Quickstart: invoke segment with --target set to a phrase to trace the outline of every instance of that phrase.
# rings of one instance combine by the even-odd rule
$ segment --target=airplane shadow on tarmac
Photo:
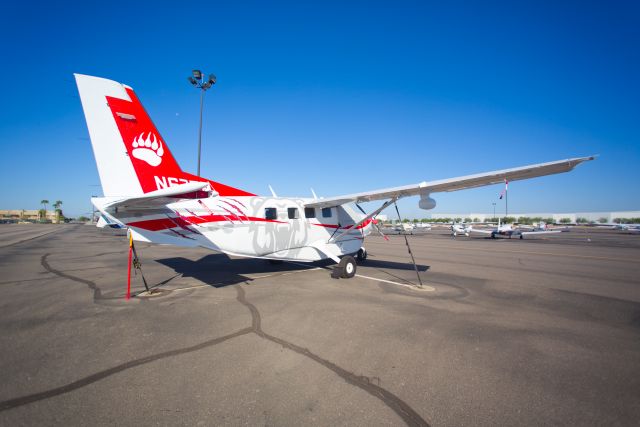
[[[245,258],[231,259],[226,254],[209,254],[195,261],[182,257],[166,258],[155,261],[166,266],[185,277],[190,277],[214,287],[223,287],[254,280],[246,274],[270,274],[311,269],[321,266],[329,265],[333,262],[322,262],[305,264],[284,262],[274,264],[264,259]]]
[[[183,257],[163,258],[155,261],[170,268],[185,278],[192,278],[217,288],[255,280],[246,274],[273,274],[312,269],[319,267],[330,269],[335,263],[330,260],[325,260],[306,264],[300,263],[283,262],[274,264],[264,259],[245,258],[231,259],[226,254],[209,254],[195,261]],[[384,270],[414,270],[413,263],[402,263],[368,258],[361,266]],[[426,271],[431,267],[424,265],[417,265],[419,272]]]
[[[361,264],[364,267],[370,267],[378,269],[389,270],[414,270],[414,265],[410,262],[403,263],[399,262],[390,261],[367,258],[368,259]],[[419,272],[424,272],[430,269],[430,266],[426,265],[416,264],[416,266]]]

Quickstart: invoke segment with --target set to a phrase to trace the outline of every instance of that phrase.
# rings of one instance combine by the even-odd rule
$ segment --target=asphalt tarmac
[[[389,243],[375,236],[366,240],[369,257],[353,279],[330,279],[331,263],[272,265],[264,260],[236,259],[202,250],[137,244],[145,278],[157,292],[146,296],[140,275],[133,277],[134,298],[126,302],[127,241],[123,230],[102,230],[86,225],[4,225],[0,227],[0,425],[431,425],[436,426],[493,425],[638,425],[640,418],[640,236],[612,230],[575,229],[567,233],[524,239],[450,238],[446,229],[436,229],[408,237],[424,284],[421,290],[403,236],[391,236]]]

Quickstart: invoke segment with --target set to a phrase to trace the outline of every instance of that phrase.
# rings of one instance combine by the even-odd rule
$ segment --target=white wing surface
[[[571,171],[577,165],[586,161],[594,160],[596,156],[589,156],[556,161],[471,175],[427,182],[398,187],[383,189],[316,200],[305,204],[305,206],[318,208],[338,206],[350,202],[365,202],[418,195],[427,197],[430,193],[455,191],[500,183],[506,180],[513,181],[560,173]]]
[[[476,233],[491,234],[497,231],[494,229],[486,230],[488,229],[478,229],[474,228],[470,230],[472,233]]]
[[[530,235],[547,234],[551,234],[560,233],[564,231],[558,230],[546,230],[544,231],[535,231],[521,232],[522,235],[526,236]]]

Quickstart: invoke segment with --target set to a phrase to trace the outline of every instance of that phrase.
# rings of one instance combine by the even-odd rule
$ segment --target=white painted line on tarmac
[[[409,288],[415,290],[422,291],[426,291],[430,292],[435,291],[435,288],[431,286],[425,285],[421,288],[415,285],[391,281],[387,280],[363,275],[359,274],[355,274],[356,277],[392,284]],[[317,267],[312,270],[322,269],[327,270],[331,270],[330,268],[324,267]],[[290,263],[298,265],[303,265],[303,264],[295,262]]]
[[[359,274],[354,275],[358,277],[371,280],[387,283],[396,285],[410,288],[414,290],[422,291],[426,291],[430,292],[435,291],[435,288],[431,286],[425,285],[421,288],[417,285],[401,283],[373,277],[366,276]]]
[[[303,272],[310,271],[318,270],[323,269],[320,267],[317,267],[313,268],[306,268],[302,270],[294,271],[283,273],[275,273],[261,276],[251,277],[249,278],[252,279],[259,279],[273,277],[278,276],[282,276],[301,273]]]
[[[193,289],[198,288],[208,287],[212,287],[215,285],[211,285],[206,284],[202,285],[196,285],[187,287],[171,289],[165,289],[172,292],[177,291],[181,291]]]

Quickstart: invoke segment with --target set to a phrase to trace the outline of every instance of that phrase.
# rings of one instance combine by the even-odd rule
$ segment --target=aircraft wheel
[[[495,233],[491,233],[491,238],[494,239],[496,238],[496,234]]]
[[[351,278],[355,276],[357,266],[355,259],[351,256],[344,256],[339,263],[339,267],[342,267],[342,273],[341,278]]]
[[[358,261],[358,262],[362,262],[366,260],[367,258],[367,252],[365,248],[363,246],[357,253],[356,257]]]
[[[518,237],[522,240],[523,239],[523,235],[522,234]]]

